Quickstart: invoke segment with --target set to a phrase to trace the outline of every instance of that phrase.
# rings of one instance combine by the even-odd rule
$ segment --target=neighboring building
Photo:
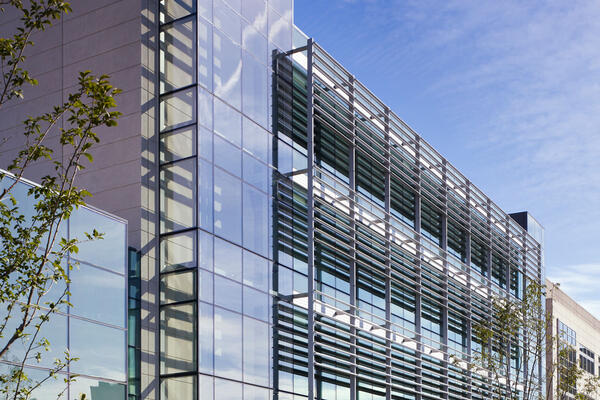
[[[63,359],[67,349],[72,357],[79,358],[58,375],[56,380],[51,379],[32,394],[34,399],[51,399],[66,388],[66,398],[75,399],[79,393],[84,393],[93,400],[124,398],[126,391],[126,339],[127,335],[126,314],[126,278],[127,247],[126,238],[127,226],[125,221],[95,208],[82,206],[74,212],[68,220],[62,223],[59,238],[86,240],[84,233],[95,229],[104,234],[103,240],[80,243],[78,254],[71,254],[69,261],[75,266],[68,272],[70,281],[68,300],[73,306],[62,305],[42,328],[38,340],[44,337],[50,341],[50,352],[41,351],[42,356],[40,364],[30,357],[27,363],[26,373],[34,380],[46,378],[56,358]],[[15,342],[7,356],[0,363],[0,369],[5,373],[15,363],[21,362],[29,340]],[[11,192],[17,201],[21,213],[26,212],[36,203],[26,194],[32,182],[21,181]],[[62,287],[54,287],[41,300],[56,301],[65,288],[64,281]],[[17,313],[13,312],[4,333],[15,331]],[[13,182],[7,175],[0,183],[0,189]],[[78,377],[67,385],[63,379],[67,377]],[[2,320],[6,315],[6,310],[0,310]]]
[[[137,252],[130,267],[130,326],[137,326],[130,336],[130,399],[282,400],[305,399],[309,394],[321,399],[483,399],[491,397],[487,380],[448,361],[451,354],[468,361],[480,347],[471,331],[472,322],[489,318],[489,299],[494,293],[521,298],[527,280],[543,281],[542,245],[496,205],[321,48],[294,28],[292,0],[177,0],[105,1],[73,3],[75,13],[65,19],[45,49],[55,57],[60,76],[83,68],[115,75],[115,85],[127,89],[120,101],[127,115],[118,128],[101,132],[102,146],[80,184],[95,193],[91,201],[129,220],[129,243]],[[18,117],[65,94],[71,85],[54,82],[56,96],[13,105],[11,118],[0,123],[0,132],[18,132]]]
[[[591,376],[600,376],[600,321],[562,291],[558,285],[546,279],[546,308],[551,318],[551,332],[549,336],[551,342],[547,343],[547,352],[546,356],[547,366],[552,370],[552,366],[556,364],[560,346],[568,346],[568,350],[565,358],[562,362],[577,364],[585,373],[582,379],[578,382],[579,391],[585,380]],[[557,383],[562,378],[555,372],[548,375],[548,380],[549,400],[557,399],[556,390]],[[592,399],[600,399],[600,393],[596,393]],[[573,387],[571,395],[577,393],[577,387]]]

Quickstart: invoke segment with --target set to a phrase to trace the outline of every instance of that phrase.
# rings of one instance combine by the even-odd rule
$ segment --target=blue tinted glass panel
[[[213,358],[214,354],[213,349],[213,307],[212,305],[200,302],[198,305],[198,333],[199,337],[198,350],[198,354],[199,358],[198,363],[199,372],[213,374]]]
[[[260,160],[265,163],[269,163],[269,155],[270,141],[272,140],[272,136],[267,132],[251,121],[244,117],[243,126],[243,148]]]
[[[267,293],[261,292],[249,287],[244,287],[243,292],[243,300],[244,314],[259,319],[263,321],[268,321],[269,317],[269,296]]]
[[[215,287],[215,304],[233,311],[242,312],[242,286],[238,283],[216,275],[214,279]]]
[[[85,232],[90,233],[95,229],[99,232],[103,234],[103,239],[78,244],[79,252],[72,255],[78,260],[111,269],[121,273],[125,273],[126,246],[126,225],[123,223],[85,208],[81,207],[73,212],[69,221],[70,227],[70,239],[86,240]]]
[[[244,251],[243,260],[243,283],[246,285],[252,286],[265,292],[269,290],[269,275],[270,269],[268,260],[248,251]]]
[[[215,99],[214,104],[215,119],[214,130],[230,141],[241,147],[241,114],[229,106],[218,99]]]
[[[219,136],[215,135],[214,140],[215,162],[216,165],[226,170],[236,176],[241,177],[242,169],[241,150]]]
[[[125,325],[125,300],[126,282],[125,277],[90,266],[82,263],[78,266],[74,266],[70,273],[70,277],[71,281],[70,286],[70,301],[73,305],[70,309],[70,313],[106,323],[124,327]]]
[[[215,375],[232,379],[241,380],[242,376],[240,365],[242,365],[242,341],[239,339],[242,338],[242,316],[236,313],[224,310],[219,308],[215,308],[215,344],[214,354],[215,366]]]
[[[242,277],[242,252],[241,248],[223,240],[215,238],[214,251],[215,258],[214,267],[214,271],[218,274],[220,274],[237,281],[241,281]]]
[[[237,109],[241,109],[241,72],[242,68],[241,53],[241,47],[237,45],[224,35],[215,31],[213,37],[213,77],[214,93]]]
[[[242,3],[242,14],[250,23],[253,27],[264,35],[268,34],[267,33],[267,6],[266,1],[262,0],[244,0]]]
[[[245,382],[254,383],[260,385],[268,386],[269,382],[269,363],[270,357],[269,334],[269,325],[244,316],[244,334],[243,338],[244,346],[244,361],[243,366]]]
[[[264,256],[268,256],[269,220],[269,205],[268,196],[257,190],[245,184],[244,187],[244,246],[249,249]]]
[[[244,180],[248,183],[254,186],[264,192],[268,192],[269,188],[269,182],[270,168],[266,165],[260,162],[248,154],[244,153],[243,156],[243,170]]]
[[[73,318],[70,318],[70,352],[71,356],[80,358],[77,362],[71,364],[70,368],[71,372],[123,381],[125,379],[125,368],[126,342],[125,331],[107,327]]]
[[[236,243],[241,243],[242,236],[241,232],[242,206],[242,189],[240,180],[215,167],[214,176],[214,233]]]
[[[240,43],[241,33],[241,21],[239,15],[234,12],[230,6],[226,5],[223,0],[214,0],[214,7],[213,22],[214,26],[227,35],[233,41],[238,44]]]
[[[242,398],[242,383],[221,379],[215,379],[215,398],[221,400],[238,400]]]
[[[267,68],[248,53],[244,51],[243,60],[243,70],[242,77],[243,85],[242,89],[243,97],[243,112],[263,127],[267,127],[268,109],[268,73]]]

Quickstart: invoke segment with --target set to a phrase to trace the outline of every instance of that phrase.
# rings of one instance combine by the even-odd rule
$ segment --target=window
[[[580,367],[585,371],[593,375],[595,374],[595,353],[588,349],[583,346],[580,346]]]

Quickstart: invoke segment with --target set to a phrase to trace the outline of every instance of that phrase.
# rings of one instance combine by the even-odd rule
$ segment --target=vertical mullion
[[[351,240],[350,247],[349,285],[351,309],[350,332],[350,351],[351,355],[350,359],[351,363],[350,372],[350,400],[357,400],[356,388],[357,386],[356,371],[356,322],[354,316],[356,313],[356,297],[357,293],[356,286],[356,228],[355,215],[356,171],[356,126],[354,104],[354,76],[349,77],[350,82],[349,89],[350,94],[349,99],[349,108],[351,113],[352,127],[352,142],[350,146],[349,157],[349,165],[350,199],[349,203],[350,207],[350,236]]]
[[[391,400],[391,373],[392,369],[391,354],[391,312],[391,239],[390,213],[391,193],[391,173],[390,168],[391,164],[390,155],[391,150],[389,133],[390,129],[389,116],[389,108],[385,106],[385,114],[384,118],[385,124],[385,144],[386,158],[385,165],[386,169],[385,174],[385,235],[386,245],[385,254],[386,258],[385,265],[386,270],[385,287],[385,303],[386,321],[385,325],[386,331],[386,400]]]
[[[421,365],[423,347],[421,337],[421,302],[422,298],[421,293],[421,265],[422,247],[420,239],[421,235],[421,174],[420,151],[420,139],[417,135],[415,138],[415,154],[417,173],[417,191],[415,194],[415,215],[414,228],[417,233],[416,237],[417,241],[416,252],[415,288],[415,328],[417,344],[415,366],[415,382],[417,386],[416,400],[421,400],[422,396],[421,376],[422,372]]]
[[[442,349],[444,356],[443,365],[442,363],[444,377],[443,378],[444,398],[448,399],[448,368],[449,364],[448,347],[448,314],[449,310],[448,305],[448,273],[447,250],[447,227],[448,203],[447,168],[447,161],[443,158],[442,165],[442,184],[444,196],[444,202],[442,212],[442,226],[441,239],[443,254],[444,255],[442,265],[443,266],[442,283],[443,296],[442,303],[443,304],[442,311],[441,331],[442,333]]]
[[[472,291],[471,282],[471,219],[470,196],[470,181],[466,180],[465,185],[466,197],[467,224],[465,245],[466,245],[467,286],[467,308],[471,314],[469,319],[468,317],[466,322],[467,326],[467,339],[468,361],[469,366],[473,362],[472,347],[472,331],[473,309],[471,295]],[[472,371],[469,369],[467,374],[468,384],[468,399],[472,399],[473,387]]]
[[[315,395],[314,368],[315,359],[314,352],[314,325],[315,321],[314,314],[314,186],[314,114],[313,110],[314,106],[313,89],[313,38],[307,40],[307,79],[306,83],[307,89],[307,153],[308,157],[307,162],[307,250],[308,272],[308,301],[307,320],[308,326],[307,330],[308,338],[308,364],[307,368],[308,382],[308,396],[309,400],[313,400]]]

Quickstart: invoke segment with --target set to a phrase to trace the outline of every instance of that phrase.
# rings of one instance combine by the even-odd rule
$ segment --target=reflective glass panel
[[[267,6],[266,1],[262,0],[244,0],[242,3],[242,15],[251,23],[253,27],[264,35],[268,34],[267,33]]]
[[[269,234],[268,230],[269,224],[268,212],[269,205],[268,196],[246,184],[244,186],[244,219],[243,223],[244,231],[244,247],[262,255],[268,256],[268,242]]]
[[[269,275],[270,269],[268,260],[248,251],[244,251],[243,258],[243,283],[246,285],[252,286],[265,292],[269,290]]]
[[[215,238],[214,251],[214,269],[215,273],[220,274],[237,281],[241,281],[242,277],[242,252],[241,248],[223,240]]]
[[[197,83],[212,91],[212,46],[213,30],[212,25],[201,19],[198,19],[198,27],[197,72]],[[202,122],[202,115],[200,112],[199,121]]]
[[[269,143],[272,139],[272,136],[267,132],[251,121],[244,117],[243,126],[243,148],[260,160],[265,163],[269,163]]]
[[[215,167],[214,174],[214,233],[236,243],[241,243],[242,195],[242,189],[240,180]]]
[[[241,53],[241,48],[224,35],[215,31],[213,37],[213,73],[214,93],[237,109],[241,109],[241,72],[242,68]]]
[[[221,400],[240,400],[242,397],[242,383],[216,378],[215,381],[215,398]]]
[[[244,180],[259,189],[264,192],[268,192],[269,188],[269,179],[270,169],[264,164],[260,162],[253,157],[248,154],[244,153],[243,156],[243,170]]]
[[[214,107],[215,111],[215,119],[214,130],[230,141],[241,147],[241,114],[218,99],[215,99]]]
[[[269,334],[269,325],[244,316],[244,334],[243,338],[244,354],[244,361],[243,365],[244,375],[244,380],[247,382],[265,386],[269,385],[269,363],[270,357]]]
[[[74,266],[69,275],[71,281],[70,286],[70,301],[73,306],[69,308],[71,313],[94,320],[123,327],[125,326],[125,313],[126,301],[125,297],[126,289],[126,277],[109,272],[82,263],[78,266]]]
[[[162,163],[173,161],[192,156],[196,154],[196,126],[190,126],[178,130],[162,134],[160,137],[160,158]]]
[[[223,32],[236,43],[239,44],[241,35],[241,21],[239,16],[222,0],[214,0],[214,7],[213,22],[214,26]]]
[[[100,381],[81,377],[78,377],[69,384],[70,388],[71,398],[78,399],[81,394],[85,394],[87,399],[125,399],[126,389],[126,385],[116,383]],[[54,393],[54,397],[47,397],[50,399],[56,397],[56,393]]]
[[[198,364],[199,372],[213,374],[213,368],[213,305],[200,302],[198,304],[198,330],[199,344],[198,353],[199,357]]]
[[[248,53],[244,51],[243,60],[243,65],[242,78],[243,84],[242,88],[243,98],[243,112],[263,127],[267,127],[268,109],[268,73],[267,68]]]
[[[219,136],[215,135],[214,139],[215,163],[218,166],[239,177],[241,177],[242,167],[241,150]]]
[[[249,287],[243,287],[243,300],[244,314],[245,314],[264,321],[268,321],[269,315],[269,295]]]
[[[183,376],[167,378],[161,380],[161,400],[179,400],[183,399],[188,400],[197,400],[197,391],[196,387],[197,375],[192,375],[190,376]]]
[[[195,226],[196,222],[195,212],[196,210],[196,201],[195,197],[196,185],[196,159],[188,159],[161,167],[160,178],[161,224],[161,232],[167,232],[184,229]]]
[[[125,331],[111,328],[70,317],[70,356],[80,358],[77,362],[71,363],[70,372],[124,381],[126,378],[125,372],[126,342],[126,338]]]
[[[160,316],[160,325],[161,373],[165,374],[195,371],[196,367],[196,340],[197,334],[195,328],[196,318],[195,311],[196,305],[193,303],[161,307]]]
[[[167,304],[186,301],[195,300],[196,296],[195,289],[195,280],[196,270],[187,270],[189,271],[171,273],[162,275],[160,279],[160,300],[161,304]]]
[[[168,129],[172,129],[177,127],[195,122],[196,118],[196,88],[190,88],[167,95],[161,97],[160,106],[160,130],[163,131]]]
[[[190,231],[182,234],[172,235],[165,237],[161,239],[161,272],[165,272],[171,270],[179,268],[192,267],[196,265],[195,250],[196,235],[195,231]]]
[[[242,365],[242,342],[240,339],[242,337],[242,315],[218,308],[215,308],[215,348],[214,352],[215,370],[216,375],[232,379],[241,380],[242,376],[240,365]]]
[[[280,49],[283,50],[291,48],[292,33],[291,24],[291,10],[281,14],[269,8],[269,40]]]
[[[78,244],[78,253],[71,255],[75,258],[81,261],[100,266],[125,274],[126,246],[126,225],[120,222],[106,216],[90,210],[86,208],[81,207],[73,212],[69,220],[70,230],[70,239],[86,240],[85,232],[90,233],[95,229],[104,236],[101,240],[88,241]]]
[[[198,158],[198,223],[200,227],[212,233],[213,225],[213,167],[211,163]]]
[[[242,312],[242,286],[238,283],[216,275],[214,279],[215,289],[215,304],[233,311]]]
[[[242,33],[243,48],[257,58],[261,63],[266,65],[268,61],[268,49],[267,40],[265,36],[257,31],[254,26],[246,23],[243,24],[244,27]]]
[[[161,74],[160,89],[162,93],[174,90],[194,83],[196,76],[196,72],[195,68],[196,62],[195,58],[196,52],[196,36],[194,19],[187,19],[184,21],[179,21],[161,28],[160,39],[160,68]]]
[[[195,11],[196,4],[196,0],[161,0],[160,3],[161,23],[163,23],[183,17],[192,13]]]
[[[270,398],[269,390],[265,388],[249,385],[244,385],[244,400],[269,400]]]

